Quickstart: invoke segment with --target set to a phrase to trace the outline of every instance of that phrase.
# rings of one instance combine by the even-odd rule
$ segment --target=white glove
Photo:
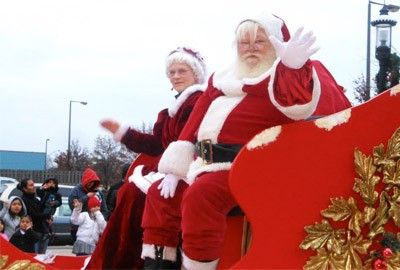
[[[312,48],[316,40],[311,31],[303,35],[302,32],[304,27],[300,27],[295,33],[291,39],[287,42],[282,42],[273,36],[269,36],[269,40],[274,47],[277,55],[281,58],[282,63],[286,66],[290,68],[297,69],[301,68],[311,56],[319,50],[319,47]]]
[[[165,174],[158,172],[153,172],[153,171],[148,174],[144,176],[142,177],[144,177],[152,184],[157,181],[163,179],[165,176]]]
[[[174,197],[176,189],[177,186],[180,179],[176,176],[172,174],[167,174],[161,182],[157,188],[160,190],[161,189],[160,195],[164,197],[165,199]]]
[[[144,166],[145,165],[138,165],[140,166],[136,166],[133,173],[128,179],[129,183],[132,183],[136,185],[142,192],[146,194],[152,183],[142,175],[142,170]]]

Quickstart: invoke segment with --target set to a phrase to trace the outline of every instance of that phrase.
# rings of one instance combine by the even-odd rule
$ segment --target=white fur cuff
[[[182,252],[182,263],[183,269],[192,270],[212,270],[216,269],[219,261],[219,259],[209,262],[202,262],[190,259],[190,258],[185,255],[183,251]]]
[[[162,259],[174,262],[176,261],[176,257],[177,249],[176,247],[172,247],[164,246]],[[151,244],[143,244],[141,256],[142,259],[145,259],[145,257],[152,258],[150,259],[155,259],[155,245]]]
[[[177,141],[171,143],[165,151],[158,165],[158,171],[162,173],[169,174],[173,174],[181,178],[186,178],[186,175],[189,169],[189,167],[194,158],[195,146],[191,142],[185,141]]]
[[[147,194],[148,190],[150,187],[152,183],[142,175],[142,170],[144,166],[142,165],[140,165],[135,168],[133,173],[128,179],[129,182],[135,184],[143,193]]]
[[[225,170],[230,170],[232,163],[230,162],[220,162],[208,164],[205,164],[204,160],[202,158],[198,157],[195,161],[191,163],[189,170],[187,174],[187,179],[185,180],[189,185],[193,184],[193,183],[198,175],[205,172],[215,172]]]
[[[116,142],[120,142],[121,141],[123,136],[125,135],[129,128],[128,126],[120,126],[118,130],[113,134],[113,138]]]
[[[299,105],[298,104],[289,106],[282,106],[277,102],[275,98],[273,86],[274,86],[276,72],[276,68],[279,63],[279,58],[275,62],[272,68],[271,77],[268,86],[268,91],[270,99],[273,105],[280,111],[285,115],[291,119],[296,120],[301,120],[306,119],[312,115],[315,111],[319,102],[321,93],[321,85],[317,74],[314,68],[312,68],[313,89],[312,94],[311,101],[307,103]]]

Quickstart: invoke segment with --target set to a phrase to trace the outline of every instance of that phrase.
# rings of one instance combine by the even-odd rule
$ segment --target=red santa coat
[[[256,78],[239,80],[235,78],[232,68],[215,74],[210,78],[209,85],[203,96],[199,99],[187,124],[181,133],[178,141],[171,143],[162,156],[158,167],[160,172],[174,174],[186,179],[189,184],[193,182],[197,175],[203,172],[209,172],[230,169],[231,162],[213,163],[206,166],[199,156],[194,163],[192,158],[196,156],[194,142],[211,138],[212,143],[237,144],[245,144],[257,134],[267,128],[292,122],[298,120],[306,119],[312,116],[323,116],[337,112],[352,106],[345,95],[342,87],[338,85],[327,69],[318,61],[308,61],[301,69],[291,69],[285,66],[277,59],[271,69]]]
[[[143,263],[140,257],[142,245],[142,233],[141,222],[145,199],[145,194],[140,191],[133,183],[125,182],[118,193],[117,205],[112,214],[87,267],[87,269],[141,269]],[[161,111],[158,115],[158,119],[153,128],[153,134],[148,134],[129,128],[121,129],[116,136],[122,138],[119,140],[131,150],[137,153],[143,153],[156,157],[160,155],[169,144],[177,139],[187,120],[197,100],[205,90],[205,86],[201,85],[193,85],[184,90],[170,107]],[[158,158],[156,158],[146,165],[142,173],[149,173],[156,170]]]

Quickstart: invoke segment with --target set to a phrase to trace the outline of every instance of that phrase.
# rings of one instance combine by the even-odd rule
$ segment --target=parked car
[[[73,245],[73,240],[71,236],[71,224],[70,219],[72,212],[68,204],[68,197],[62,197],[62,206],[58,207],[53,217],[53,227],[52,225],[53,233],[53,237],[50,245]]]
[[[2,186],[6,184],[13,184],[13,183],[17,184],[18,182],[19,181],[13,178],[8,177],[0,176],[0,186]]]
[[[6,184],[16,184],[19,182],[16,179],[8,177],[0,176],[0,196],[1,194],[5,189],[6,187]]]
[[[53,232],[53,236],[51,240],[50,245],[72,245],[73,241],[70,234],[70,217],[72,212],[69,207],[68,202],[68,197],[74,187],[75,186],[63,185],[58,185],[59,189],[58,191],[62,197],[62,206],[58,207],[53,217],[53,226],[52,224]],[[6,201],[12,196],[22,196],[22,192],[16,188],[17,184],[13,183],[11,184],[5,184],[4,189],[0,194],[0,200]],[[36,189],[42,185],[39,183],[35,183]]]

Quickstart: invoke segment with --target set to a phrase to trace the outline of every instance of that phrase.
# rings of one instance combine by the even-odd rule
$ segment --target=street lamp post
[[[371,27],[371,4],[373,4],[383,6],[387,8],[389,12],[395,12],[399,11],[400,7],[395,5],[389,4],[388,5],[372,1],[368,1],[368,7],[367,28],[367,45],[366,66],[366,83],[367,99],[368,101],[371,97],[370,76],[370,43],[371,33],[370,35]]]
[[[45,175],[47,171],[47,151],[48,141],[50,141],[49,137],[48,139],[47,137],[45,144],[45,154],[44,167]]]
[[[389,68],[390,63],[391,49],[391,43],[392,27],[396,25],[397,22],[393,19],[390,18],[388,14],[389,10],[386,6],[382,6],[384,7],[380,10],[380,16],[375,20],[371,22],[371,25],[376,27],[376,53],[375,55],[379,62],[379,71],[377,75],[377,85],[378,93],[384,92],[387,88],[387,72]]]
[[[68,169],[71,170],[70,158],[71,156],[70,150],[71,134],[71,115],[72,103],[79,103],[83,105],[87,105],[87,102],[83,101],[80,101],[70,100],[69,105],[69,120],[68,137],[68,142],[67,157],[67,161]]]

